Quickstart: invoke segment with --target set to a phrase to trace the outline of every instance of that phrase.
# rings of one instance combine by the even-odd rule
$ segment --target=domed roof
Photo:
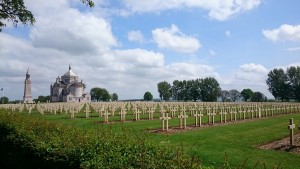
[[[71,86],[82,87],[84,84],[81,82],[76,82],[71,85]]]
[[[67,75],[67,77],[72,76],[78,76],[71,70],[71,66],[69,64],[69,68],[68,72],[67,72],[62,76],[66,77]]]

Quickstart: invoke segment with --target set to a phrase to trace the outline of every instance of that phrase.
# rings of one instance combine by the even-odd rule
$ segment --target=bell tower
[[[31,103],[33,102],[31,92],[31,80],[30,78],[29,67],[26,73],[25,83],[24,86],[24,90],[23,103]]]

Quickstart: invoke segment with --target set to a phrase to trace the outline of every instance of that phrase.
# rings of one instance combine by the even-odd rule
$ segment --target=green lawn
[[[289,122],[289,118],[294,118],[297,127],[299,124],[300,114],[289,114],[259,119],[254,121],[242,122],[236,122],[221,126],[216,126],[172,134],[159,134],[147,133],[150,140],[157,143],[158,146],[174,146],[174,148],[180,148],[182,147],[192,155],[199,157],[205,166],[214,166],[218,168],[224,165],[225,159],[225,152],[227,155],[229,166],[238,166],[243,164],[247,158],[245,168],[254,168],[257,163],[259,164],[259,168],[263,168],[264,162],[267,166],[267,168],[272,168],[279,165],[283,168],[299,168],[300,162],[300,155],[291,154],[291,153],[268,150],[261,150],[255,147],[258,145],[270,142],[288,136],[289,132],[287,128]],[[63,114],[51,115],[41,115],[34,111],[30,116],[38,116],[50,120],[59,121],[87,129],[102,127],[109,127],[113,128],[115,132],[120,132],[122,127],[128,127],[133,129],[137,132],[143,131],[146,129],[155,129],[160,128],[161,124],[160,120],[146,120],[148,116],[144,115],[140,118],[146,118],[145,120],[119,123],[119,116],[111,117],[110,116],[109,121],[115,121],[111,124],[103,124],[103,118],[97,117],[97,113],[91,114],[92,117],[86,119],[84,113],[77,114],[75,119],[70,119],[70,115]],[[180,121],[176,118],[169,121],[169,126],[178,126]],[[194,117],[189,117],[187,121],[190,124],[194,124]],[[126,119],[131,120],[135,117],[129,113],[126,117]],[[208,119],[203,117],[203,122],[207,123]],[[231,115],[227,115],[227,120],[229,121]],[[160,114],[156,113],[155,117],[158,118]],[[220,117],[216,116],[216,121],[218,121]]]

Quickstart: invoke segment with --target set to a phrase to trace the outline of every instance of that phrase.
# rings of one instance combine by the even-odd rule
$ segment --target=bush
[[[3,139],[7,142],[11,142],[17,145],[23,150],[41,161],[37,164],[43,168],[201,168],[199,163],[182,151],[175,151],[165,146],[158,146],[148,141],[146,136],[140,133],[137,133],[129,129],[125,129],[121,132],[114,133],[111,129],[103,128],[96,130],[91,129],[87,131],[73,126],[68,126],[64,124],[56,122],[52,122],[34,117],[21,115],[12,113],[8,113],[0,112],[0,129]]]

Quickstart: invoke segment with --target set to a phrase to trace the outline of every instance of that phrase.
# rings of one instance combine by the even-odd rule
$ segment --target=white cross
[[[295,128],[295,124],[293,124],[293,118],[290,118],[290,125],[288,125],[288,129],[290,130],[290,144],[291,146],[294,145],[294,139],[293,135],[294,135],[293,129]]]

